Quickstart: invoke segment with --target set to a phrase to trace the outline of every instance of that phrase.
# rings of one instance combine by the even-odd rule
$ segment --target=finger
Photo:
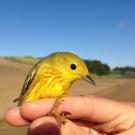
[[[116,132],[120,132],[128,130],[134,125],[134,120],[130,119],[127,115],[126,117],[126,114],[123,114],[119,115],[114,119],[105,123],[102,123],[95,126],[93,126],[93,128],[99,131],[102,131],[106,133]]]
[[[38,101],[29,102],[25,103],[21,106],[20,111],[23,117],[29,120],[33,120],[39,117],[42,117],[47,115],[50,111],[55,100],[56,99],[47,98],[46,99],[36,100]]]
[[[64,111],[69,112],[73,115],[68,116],[68,118],[75,119],[79,119],[90,120],[94,122],[104,122],[109,121],[113,119],[118,115],[123,112],[125,112],[128,110],[129,112],[133,111],[129,106],[125,104],[120,102],[114,101],[108,99],[88,97],[83,96],[80,96],[76,97],[67,97],[63,98],[64,100],[60,106],[58,110],[60,112]],[[21,108],[21,113],[24,117],[28,119],[33,120],[39,117],[47,115],[49,113],[54,102],[54,99],[44,99],[27,103],[25,103]]]
[[[30,125],[28,129],[27,135],[60,135],[60,128],[58,123],[55,118],[51,117],[41,117],[33,121]]]
[[[64,124],[61,128],[61,134],[64,135],[98,135],[96,134],[91,134],[91,132],[90,128],[87,128],[79,125],[74,122],[73,122],[69,120],[67,120],[65,124],[65,126]]]
[[[21,116],[20,112],[20,108],[19,107],[15,107],[15,108],[8,109],[5,113],[5,117],[4,115],[6,121],[10,124],[14,126],[24,126],[29,124],[29,122]]]
[[[117,135],[135,135],[135,127],[132,127],[132,128],[126,131],[116,134]]]

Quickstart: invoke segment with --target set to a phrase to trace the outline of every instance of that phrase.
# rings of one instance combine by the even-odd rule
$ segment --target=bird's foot
[[[57,112],[51,112],[47,115],[50,116],[55,117],[60,123],[60,124],[64,125],[66,122],[65,115],[58,114]]]
[[[55,100],[51,110],[49,114],[48,115],[48,116],[52,116],[59,120],[59,121],[61,124],[65,124],[66,123],[65,116],[70,114],[72,113],[66,112],[62,112],[60,115],[57,111],[57,110],[60,105],[64,100],[61,100],[61,99],[66,93],[63,94],[59,97],[55,99],[57,100]]]

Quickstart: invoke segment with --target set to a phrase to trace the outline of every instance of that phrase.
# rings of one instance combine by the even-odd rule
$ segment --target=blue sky
[[[135,0],[1,0],[0,3],[0,56],[20,56],[31,55],[36,57],[40,57],[45,56],[53,52],[58,51],[71,51],[76,53],[85,59],[98,59],[108,64],[112,67],[119,66],[135,66],[135,4]]]

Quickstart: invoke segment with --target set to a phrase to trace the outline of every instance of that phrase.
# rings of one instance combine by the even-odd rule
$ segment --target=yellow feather
[[[46,68],[44,65],[44,69],[43,71],[41,67],[40,70],[39,70],[35,79],[32,84],[33,87],[30,87],[29,90],[30,92],[26,95],[25,96],[24,100],[27,101],[31,101],[47,97],[49,98],[50,97],[58,97],[62,95],[62,94],[67,92],[68,88],[71,86],[71,82],[62,76],[60,72],[59,72],[55,69],[56,70],[49,69],[46,65]]]

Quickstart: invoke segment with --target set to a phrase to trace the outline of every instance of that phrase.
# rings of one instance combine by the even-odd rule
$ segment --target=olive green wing
[[[29,88],[33,81],[34,80],[39,68],[39,66],[42,61],[40,61],[34,65],[29,72],[24,82],[21,93],[19,97],[17,99],[13,100],[13,102],[17,102],[18,100],[18,105],[19,107],[22,103],[24,97],[27,93]]]

